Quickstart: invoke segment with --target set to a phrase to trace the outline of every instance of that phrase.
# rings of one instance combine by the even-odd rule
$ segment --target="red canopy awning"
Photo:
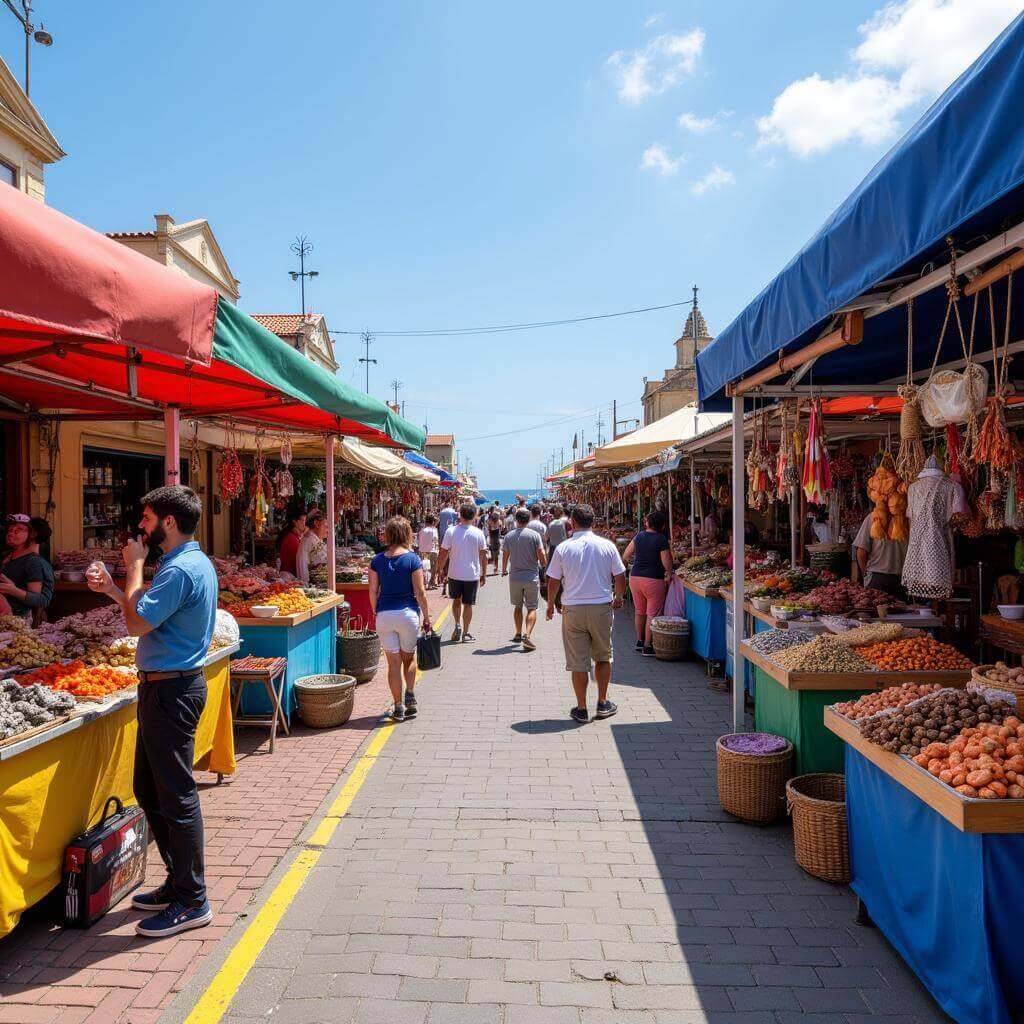
[[[40,329],[69,338],[89,338],[160,352],[191,364],[208,365],[211,359],[217,303],[216,290],[165,267],[12,188],[2,188],[0,194],[0,329],[7,336],[19,327]]]

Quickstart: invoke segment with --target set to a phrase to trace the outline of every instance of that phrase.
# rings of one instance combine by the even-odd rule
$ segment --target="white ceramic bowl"
[[[1011,620],[1019,620],[1024,619],[1024,604],[1014,604],[1010,605],[997,605],[997,609],[1001,617]]]
[[[795,611],[780,608],[772,605],[770,611],[773,616],[781,621],[786,621],[795,617],[796,613]]]
[[[279,610],[277,606],[273,605],[253,605],[250,609],[254,617],[265,618],[271,618],[277,615]]]

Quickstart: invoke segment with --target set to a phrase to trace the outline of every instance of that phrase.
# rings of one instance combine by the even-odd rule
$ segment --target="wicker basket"
[[[352,676],[337,674],[322,674],[303,677],[295,681],[294,686],[297,698],[299,716],[306,725],[317,728],[335,727],[345,724],[350,718],[353,708],[356,683]]]
[[[336,660],[338,670],[349,674],[354,677],[356,683],[361,684],[370,681],[376,673],[381,655],[381,645],[379,636],[375,631],[360,628],[361,622],[357,617],[353,620],[354,628],[338,632],[336,640]]]
[[[1024,706],[1024,686],[1008,682],[998,682],[985,678],[985,673],[990,669],[995,669],[993,664],[974,666],[971,673],[971,684],[990,690],[998,690],[1012,695],[1018,699],[1018,707]]]
[[[717,762],[717,788],[721,807],[729,814],[749,823],[769,823],[782,816],[786,806],[786,781],[789,776],[793,747],[788,741],[785,749],[774,754],[758,755],[739,753],[728,749],[722,742],[729,737],[724,735],[716,742]]]
[[[847,884],[851,878],[845,798],[845,777],[840,773],[816,773],[799,776],[789,781],[786,787],[787,804],[792,817],[796,862],[808,873],[827,882]]]
[[[658,660],[671,661],[679,660],[687,657],[690,649],[690,637],[689,622],[684,632],[676,632],[661,630],[652,625],[651,630],[652,640],[655,656]]]

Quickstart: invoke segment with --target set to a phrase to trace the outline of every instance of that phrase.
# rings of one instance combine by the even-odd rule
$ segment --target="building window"
[[[0,160],[0,182],[16,187],[18,184],[18,173],[16,168]]]

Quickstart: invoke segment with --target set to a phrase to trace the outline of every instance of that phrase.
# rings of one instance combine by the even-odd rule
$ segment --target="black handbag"
[[[441,667],[441,635],[432,629],[429,633],[423,633],[418,637],[416,651],[418,669],[422,671],[437,669]]]

